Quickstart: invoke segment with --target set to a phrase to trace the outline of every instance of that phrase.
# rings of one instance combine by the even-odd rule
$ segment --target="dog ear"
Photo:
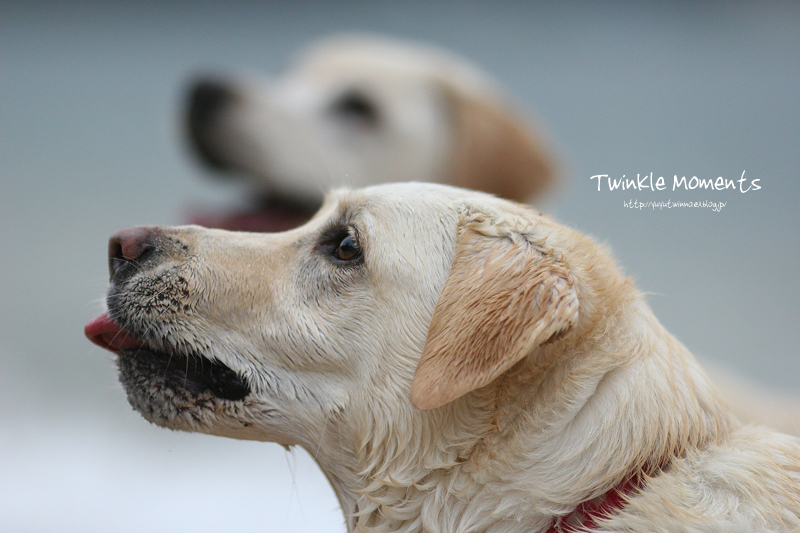
[[[543,142],[528,125],[523,122],[511,108],[494,95],[474,93],[448,86],[445,91],[447,101],[451,107],[454,126],[451,181],[454,185],[490,193],[514,201],[527,202],[538,196],[552,183],[555,172],[554,164]]]
[[[426,341],[411,387],[411,401],[418,409],[427,410],[442,406],[469,392],[488,384],[538,347],[568,330],[578,320],[578,300],[566,263],[541,239],[533,239],[531,222],[494,222],[484,215],[472,213],[461,216],[455,259],[443,290],[436,304]]]

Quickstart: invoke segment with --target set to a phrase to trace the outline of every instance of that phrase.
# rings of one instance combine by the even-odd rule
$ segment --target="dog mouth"
[[[319,206],[287,198],[272,197],[274,198],[261,200],[250,208],[225,212],[216,212],[200,209],[191,209],[186,217],[189,223],[211,228],[215,228],[233,231],[262,232],[280,232],[296,228],[309,220],[317,210]]]
[[[237,401],[243,400],[250,392],[250,387],[245,378],[224,364],[196,353],[186,354],[178,352],[166,352],[152,347],[112,320],[107,313],[103,313],[85,326],[85,336],[94,343],[116,354],[122,382],[131,397],[132,390],[147,389],[161,394],[174,393],[200,398],[210,393],[215,397],[222,400]]]

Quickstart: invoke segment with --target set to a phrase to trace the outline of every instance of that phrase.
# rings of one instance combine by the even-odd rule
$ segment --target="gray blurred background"
[[[0,2],[0,532],[344,531],[333,493],[306,453],[268,444],[176,433],[150,426],[131,410],[117,381],[111,355],[85,341],[82,326],[98,312],[106,279],[106,240],[113,231],[128,224],[181,224],[190,205],[232,205],[240,192],[214,182],[189,156],[181,135],[179,107],[191,73],[245,68],[270,73],[286,63],[292,52],[311,40],[337,31],[370,31],[435,43],[468,57],[494,74],[549,132],[564,161],[562,186],[545,203],[547,211],[608,243],[648,296],[663,324],[703,359],[730,367],[775,390],[792,390],[800,377],[800,236],[800,3],[618,3],[588,7],[578,3],[415,1],[399,2],[126,2]],[[738,179],[742,172],[762,186],[761,191],[599,192],[591,175],[664,174],[670,186],[674,175]],[[728,202],[720,213],[707,209],[633,210],[622,207],[626,200],[708,200]]]

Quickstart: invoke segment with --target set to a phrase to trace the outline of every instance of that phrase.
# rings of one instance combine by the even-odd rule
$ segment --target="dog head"
[[[325,190],[344,184],[353,187],[409,180],[448,183],[493,193],[517,201],[529,201],[550,183],[554,167],[541,139],[523,120],[491,80],[465,61],[433,47],[374,37],[343,36],[322,41],[305,50],[283,74],[268,82],[245,77],[231,79],[203,77],[191,88],[187,116],[189,139],[202,159],[217,168],[237,172],[249,178],[252,189],[276,204],[316,209]]]
[[[521,205],[461,189],[413,183],[334,193],[312,220],[300,228],[279,234],[237,233],[193,227],[128,229],[110,240],[111,283],[107,313],[86,327],[90,339],[118,353],[121,378],[133,406],[151,421],[167,427],[317,447],[327,424],[384,410],[387,418],[429,409],[433,411],[492,387],[519,361],[531,358],[542,371],[553,365],[557,346],[575,342],[599,313],[581,302],[598,291],[593,282],[607,258],[586,238]]]

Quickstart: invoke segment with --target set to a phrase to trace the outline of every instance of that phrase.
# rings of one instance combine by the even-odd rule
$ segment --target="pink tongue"
[[[141,346],[142,342],[132,336],[123,328],[111,320],[107,313],[104,313],[92,320],[85,326],[84,331],[87,338],[94,343],[115,353],[123,349],[134,348]]]

